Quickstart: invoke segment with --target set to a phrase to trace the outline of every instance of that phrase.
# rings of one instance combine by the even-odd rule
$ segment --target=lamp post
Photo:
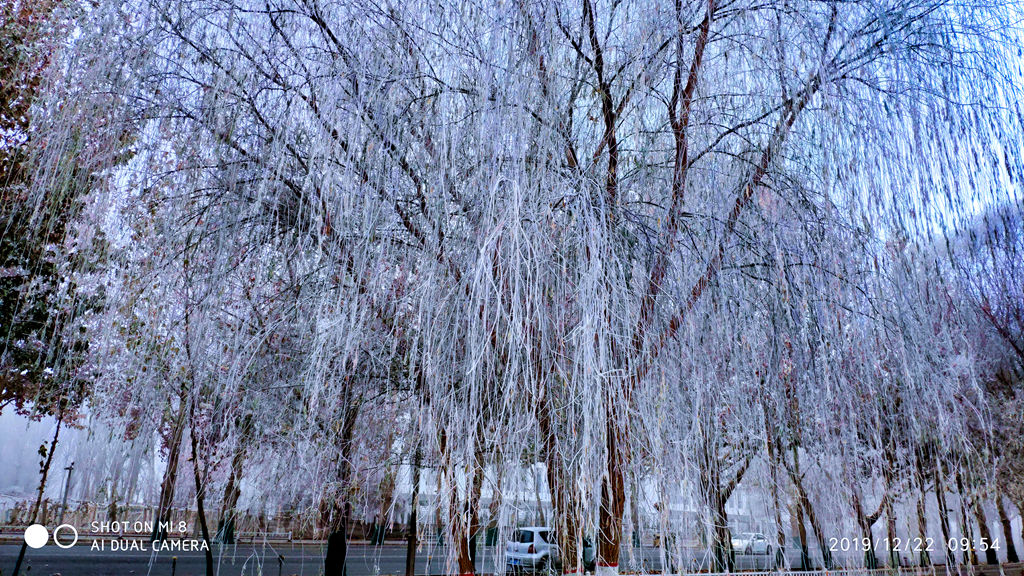
[[[63,524],[64,517],[66,510],[71,476],[74,466],[74,461],[69,466],[65,467],[67,474],[62,497],[61,510],[58,522],[58,525]]]

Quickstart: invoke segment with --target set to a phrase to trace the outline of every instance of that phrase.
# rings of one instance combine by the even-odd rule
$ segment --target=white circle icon
[[[42,524],[33,524],[26,529],[24,535],[24,540],[29,547],[35,549],[41,548],[47,543],[49,536],[47,529]]]
[[[76,528],[69,524],[63,524],[55,528],[53,535],[54,542],[58,547],[66,549],[70,548],[76,544],[79,536]],[[70,544],[63,544],[57,539],[58,532],[65,529],[70,530],[73,534],[73,539]]]

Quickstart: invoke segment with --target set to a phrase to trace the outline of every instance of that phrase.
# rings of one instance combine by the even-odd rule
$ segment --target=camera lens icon
[[[42,548],[47,542],[49,538],[49,534],[45,526],[38,524],[33,524],[25,529],[24,539],[28,547],[35,549]]]
[[[69,524],[62,524],[53,531],[53,541],[58,547],[66,549],[72,547],[77,543],[79,536],[77,529],[73,526]],[[24,535],[24,539],[27,546],[34,549],[39,549],[46,545],[50,537],[49,533],[46,527],[40,524],[33,524],[26,529]]]
[[[65,549],[70,548],[77,543],[79,536],[76,528],[69,524],[62,524],[55,529],[53,533],[53,542],[59,547]],[[70,532],[73,536],[70,542],[66,544],[58,539],[58,533],[62,531],[66,532]],[[66,535],[61,538],[67,540]]]

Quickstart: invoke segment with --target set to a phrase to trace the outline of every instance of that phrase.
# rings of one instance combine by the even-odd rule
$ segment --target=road
[[[133,575],[169,576],[203,576],[205,572],[205,558],[203,552],[158,552],[91,550],[88,544],[62,549],[51,544],[37,550],[28,549],[25,561],[32,571],[22,573],[31,576],[110,576]],[[272,576],[283,575],[315,576],[322,571],[324,547],[318,544],[306,545],[280,543],[272,545],[248,544],[215,549],[215,573],[219,576]],[[404,545],[388,543],[380,546],[351,545],[348,565],[350,576],[365,576],[377,574],[404,574],[406,549]],[[434,574],[445,573],[446,549],[424,547],[417,557],[417,574]],[[20,547],[16,545],[0,545],[0,575],[12,574]],[[492,571],[494,563],[485,559],[484,570]],[[284,557],[279,564],[278,556]]]
[[[91,550],[89,543],[80,543],[69,549],[61,549],[51,543],[38,550],[28,549],[25,564],[32,569],[21,573],[30,576],[107,576],[118,575],[184,576],[205,574],[205,558],[203,552],[159,552]],[[316,576],[322,570],[324,547],[319,544],[278,544],[247,544],[214,549],[217,576]],[[404,574],[406,549],[404,543],[389,542],[379,546],[353,544],[350,548],[348,567],[349,576],[370,576],[382,574]],[[423,544],[417,555],[416,574],[448,574],[458,572],[446,565],[447,547]],[[657,565],[658,550],[654,548],[624,551],[621,566],[638,569],[642,564],[649,569]],[[0,547],[0,576],[11,575],[21,545],[3,543]],[[478,567],[479,573],[495,573],[494,548],[482,547]]]
[[[62,549],[50,544],[41,549],[28,551],[22,573],[26,576],[116,576],[144,575],[155,576],[203,576],[205,572],[205,559],[202,552],[157,552],[90,550],[89,544],[80,544],[68,549]],[[319,544],[249,544],[215,550],[216,576],[317,576],[322,569],[324,548]],[[405,573],[405,544],[389,542],[379,546],[355,543],[351,546],[348,565],[348,576],[368,576]],[[424,544],[417,556],[416,574],[449,574],[457,572],[446,565],[448,548]],[[660,571],[659,550],[655,548],[632,549],[627,546],[620,561],[621,570],[632,572]],[[11,576],[21,546],[14,544],[0,544],[0,576]],[[998,567],[966,569],[962,576],[967,576],[983,569],[986,576],[1024,576],[1020,564]],[[741,570],[764,570],[768,567],[763,557],[738,555],[736,569]],[[478,573],[495,573],[493,548],[481,548],[481,557],[478,561]],[[687,572],[705,567],[701,561],[683,568]],[[938,575],[945,571],[939,567]]]

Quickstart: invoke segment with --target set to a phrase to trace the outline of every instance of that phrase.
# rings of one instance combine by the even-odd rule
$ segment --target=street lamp
[[[67,474],[62,497],[61,510],[58,522],[59,525],[63,523],[67,505],[67,500],[69,489],[71,476],[74,466],[74,461],[69,466],[65,467]]]

